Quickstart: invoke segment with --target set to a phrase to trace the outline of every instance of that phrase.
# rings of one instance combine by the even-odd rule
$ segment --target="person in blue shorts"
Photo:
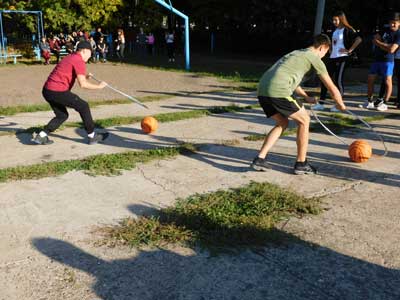
[[[387,103],[392,93],[392,79],[394,67],[394,60],[395,54],[399,47],[400,43],[400,33],[399,29],[400,25],[400,13],[394,13],[389,19],[390,31],[381,35],[377,33],[374,37],[373,42],[375,46],[374,55],[374,61],[370,68],[368,78],[368,99],[364,106],[366,109],[376,109],[380,111],[384,111],[387,110]],[[374,101],[373,97],[375,80],[377,75],[382,76],[385,82],[385,88],[386,92],[383,99],[379,98]]]

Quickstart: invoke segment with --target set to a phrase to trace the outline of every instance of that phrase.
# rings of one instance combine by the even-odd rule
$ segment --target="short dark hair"
[[[398,12],[393,12],[391,13],[387,16],[387,20],[390,21],[400,21],[400,13]]]
[[[314,35],[313,42],[313,47],[317,48],[323,45],[330,47],[331,43],[331,41],[328,35],[324,34],[319,34],[315,36]]]

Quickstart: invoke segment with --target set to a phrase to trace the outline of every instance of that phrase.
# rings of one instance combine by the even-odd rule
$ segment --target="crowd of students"
[[[101,28],[99,27],[96,31],[90,34],[89,32],[80,30],[81,31],[75,31],[70,34],[58,33],[60,34],[50,34],[48,38],[42,37],[39,47],[41,52],[41,56],[45,59],[45,64],[49,64],[51,55],[52,54],[56,57],[56,61],[58,64],[61,54],[70,54],[76,51],[78,43],[84,41],[89,41],[92,46],[92,54],[91,61],[95,62],[98,61],[106,62],[107,58],[108,46]],[[117,43],[120,43],[120,35],[119,33]],[[123,36],[123,32],[121,29],[122,34]]]
[[[91,33],[82,30],[73,32],[70,34],[58,33],[60,34],[50,34],[48,38],[42,37],[39,46],[41,54],[45,61],[44,64],[50,64],[51,55],[54,55],[58,64],[61,56],[75,52],[79,42],[84,41],[89,41],[92,46],[92,56],[89,62],[106,62],[108,54],[114,54],[122,62],[125,58],[125,51],[128,46],[130,52],[134,52],[141,57],[148,55],[153,56],[155,53],[155,47],[156,39],[152,31],[146,34],[141,27],[136,37],[129,41],[129,46],[127,43],[124,30],[118,28],[115,40],[105,38],[109,36],[103,34],[101,26]],[[175,62],[174,46],[175,42],[175,35],[173,31],[169,31],[165,33],[165,40],[169,62]]]

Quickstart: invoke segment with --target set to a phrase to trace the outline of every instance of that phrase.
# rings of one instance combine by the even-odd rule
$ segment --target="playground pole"
[[[1,44],[0,48],[1,47],[0,51],[1,49],[0,55],[5,56],[6,56],[6,52],[4,40],[3,26],[2,13],[1,11],[0,13],[0,28],[1,40]]]
[[[318,0],[317,11],[315,19],[314,32],[314,36],[321,33],[324,14],[325,4],[325,0]]]
[[[157,3],[163,6],[168,9],[175,14],[181,17],[185,20],[185,56],[186,66],[186,70],[190,71],[190,56],[189,37],[189,17],[174,8],[171,4],[167,4],[165,1],[161,0],[155,0]]]

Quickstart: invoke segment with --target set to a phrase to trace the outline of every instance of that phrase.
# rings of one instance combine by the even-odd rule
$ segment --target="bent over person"
[[[92,54],[92,47],[90,43],[86,41],[81,41],[77,47],[77,52],[71,54],[66,57],[57,65],[49,76],[43,87],[42,94],[53,110],[55,114],[55,116],[33,140],[37,144],[45,145],[54,142],[49,139],[48,134],[54,131],[62,125],[67,119],[69,115],[67,111],[67,107],[75,109],[80,115],[88,135],[88,144],[95,144],[104,140],[108,137],[108,133],[95,133],[94,128],[95,126],[88,103],[70,91],[74,85],[76,78],[81,88],[92,89],[102,89],[107,85],[104,81],[94,85],[86,80],[90,77],[86,73],[86,63]]]
[[[280,136],[288,126],[289,118],[294,120],[297,124],[297,159],[294,168],[294,174],[302,174],[317,173],[316,169],[307,162],[307,152],[309,137],[309,128],[310,118],[301,101],[292,97],[293,92],[305,99],[308,103],[315,103],[315,98],[310,96],[299,86],[303,78],[308,72],[314,70],[328,90],[335,102],[338,109],[342,110],[346,109],[339,91],[333,82],[328,73],[325,65],[321,59],[328,51],[330,47],[330,40],[328,36],[323,33],[314,37],[313,45],[308,48],[294,51],[284,56],[262,75],[258,88],[258,100],[265,113],[268,118],[272,118],[276,124],[268,134],[258,155],[251,164],[252,168],[259,171],[265,171],[271,167],[266,158],[271,148],[276,142]]]

